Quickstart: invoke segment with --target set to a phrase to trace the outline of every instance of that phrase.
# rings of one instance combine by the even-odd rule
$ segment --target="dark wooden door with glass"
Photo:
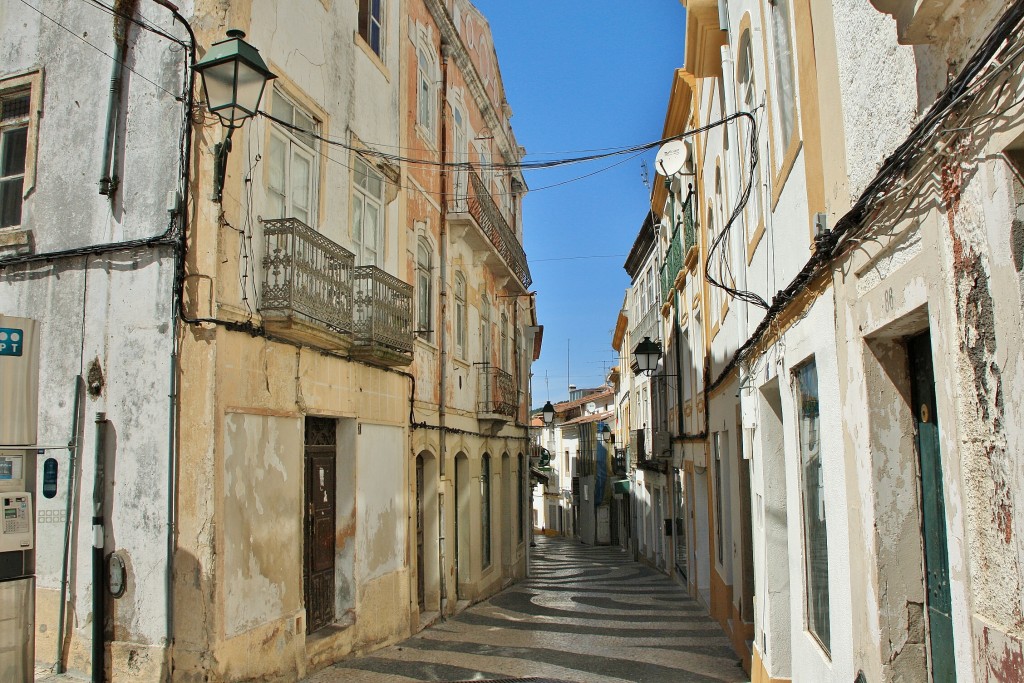
[[[336,459],[337,455],[335,421],[331,419],[308,417],[305,423],[305,459],[304,594],[307,616],[307,633],[312,633],[334,622],[335,604]]]
[[[911,380],[911,392],[921,476],[922,514],[927,595],[929,645],[932,680],[936,683],[952,683],[956,681],[947,543],[941,459],[932,358],[929,333],[924,333],[908,340],[908,352]]]

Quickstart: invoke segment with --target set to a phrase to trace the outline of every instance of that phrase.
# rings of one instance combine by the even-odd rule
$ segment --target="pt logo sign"
[[[22,356],[24,336],[24,331],[16,328],[8,328],[0,327],[0,356]]]

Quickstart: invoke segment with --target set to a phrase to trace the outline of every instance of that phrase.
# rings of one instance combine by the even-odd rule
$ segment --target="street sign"
[[[23,329],[0,327],[0,356],[21,356],[23,347],[24,333]]]

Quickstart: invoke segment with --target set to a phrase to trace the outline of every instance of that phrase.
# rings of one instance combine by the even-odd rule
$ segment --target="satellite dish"
[[[685,142],[677,139],[669,142],[662,146],[657,155],[655,161],[655,166],[658,172],[665,177],[670,177],[682,170],[689,158],[689,149]]]
[[[588,402],[585,407],[587,414],[593,414],[596,410],[596,403],[592,402]]]

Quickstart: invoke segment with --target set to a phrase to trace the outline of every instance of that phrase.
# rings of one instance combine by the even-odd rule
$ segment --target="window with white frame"
[[[451,107],[453,125],[452,130],[452,147],[453,161],[460,164],[468,163],[469,158],[467,129],[465,116],[459,106],[453,103]],[[468,170],[462,166],[455,170],[453,192],[456,202],[465,202],[468,192]],[[466,211],[468,207],[460,209]]]
[[[775,124],[777,135],[776,151],[780,156],[786,153],[793,138],[796,118],[796,97],[792,42],[790,30],[790,0],[769,0],[772,41],[774,56],[774,75],[776,111],[776,120]]]
[[[501,361],[503,368],[509,372],[512,366],[510,348],[509,321],[507,313],[503,311],[501,315]]]
[[[491,153],[485,141],[478,144],[477,148],[479,163],[479,173],[485,189],[488,193],[492,192],[491,183],[493,172],[491,165]]]
[[[646,278],[646,289],[648,305],[650,307],[655,307],[657,302],[655,294],[655,283],[656,279],[653,265],[648,267]]]
[[[315,118],[296,104],[275,87],[272,95],[271,112],[275,119],[283,121],[285,125],[275,122],[271,123],[268,159],[267,216],[275,218],[295,218],[312,227],[317,227],[316,206],[319,182],[317,136],[319,125]]]
[[[438,100],[435,75],[435,62],[431,53],[429,43],[422,37],[417,48],[418,74],[417,101],[417,122],[421,129],[421,134],[429,141],[434,142],[437,117],[436,113]]]
[[[481,318],[480,325],[481,349],[481,359],[483,363],[488,364],[491,362],[491,317],[490,302],[486,293],[481,296],[480,314]]]
[[[377,56],[383,58],[384,32],[385,0],[359,0],[358,23],[358,33]]]
[[[830,614],[828,548],[825,503],[825,490],[821,446],[819,398],[816,364],[813,359],[794,370],[799,424],[799,440],[801,460],[801,493],[803,511],[806,609],[807,630],[817,638],[826,651],[830,651]]]
[[[467,355],[467,294],[466,281],[465,277],[462,273],[457,271],[454,276],[455,312],[455,329],[456,353],[458,358],[465,359]]]
[[[432,249],[430,244],[423,236],[418,239],[417,262],[417,335],[430,342],[433,337],[433,310]]]
[[[762,190],[759,177],[759,167],[752,168],[752,152],[757,151],[750,148],[750,134],[754,123],[748,119],[742,119],[743,131],[739,138],[739,145],[742,173],[746,182],[746,175],[750,175],[751,189],[747,204],[744,208],[746,226],[749,239],[760,224],[762,212]],[[737,71],[738,89],[738,97],[741,110],[752,113],[756,106],[757,95],[754,71],[753,50],[750,31],[746,30],[740,40],[739,58]]]
[[[25,189],[25,179],[30,147],[30,133],[31,89],[27,87],[20,87],[6,92],[0,91],[0,228],[19,226],[22,221],[22,207]]]
[[[384,228],[384,177],[360,156],[355,155],[353,168],[352,235],[355,254],[359,265],[383,265]]]

